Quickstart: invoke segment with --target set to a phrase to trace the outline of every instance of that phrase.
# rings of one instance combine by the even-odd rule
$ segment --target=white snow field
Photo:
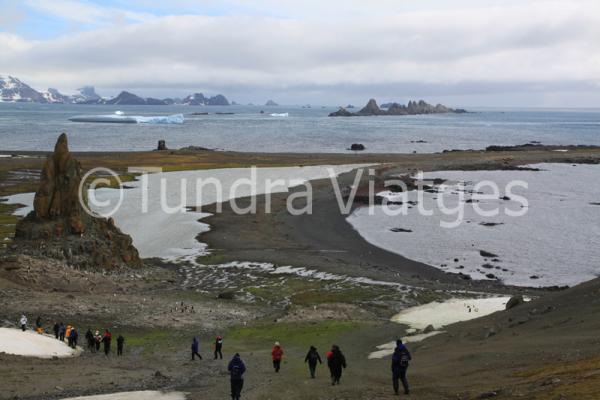
[[[19,329],[7,328],[0,328],[0,353],[3,352],[9,354],[42,358],[48,358],[57,357],[61,358],[75,356],[81,352],[68,347],[65,343],[55,339],[56,338],[43,334],[39,334],[28,329],[24,332]]]
[[[402,311],[391,318],[391,321],[397,323],[409,326],[408,332],[413,332],[424,329],[431,324],[436,330],[426,333],[406,336],[402,338],[404,343],[413,343],[422,341],[430,337],[443,333],[442,328],[448,325],[459,322],[466,321],[482,317],[505,309],[507,303],[510,297],[489,297],[491,298],[471,299],[463,299],[455,298],[447,300],[443,302],[432,302],[424,305],[408,308]],[[385,357],[393,354],[395,347],[395,341],[377,346],[378,350],[369,354],[368,359],[376,359]]]
[[[422,197],[420,205],[426,210],[433,210],[433,216],[421,215],[416,204],[412,204],[405,215],[388,216],[382,206],[358,208],[347,220],[368,242],[387,250],[450,272],[470,275],[474,279],[498,278],[507,284],[526,286],[574,285],[600,276],[600,248],[596,243],[600,233],[600,165],[539,164],[530,166],[542,171],[442,171],[423,174],[425,179],[441,178],[448,180],[438,193],[420,192]],[[494,181],[501,191],[492,199],[482,199],[475,203],[466,203],[477,183],[485,180]],[[464,207],[464,219],[458,227],[448,228],[440,226],[441,221],[451,223],[458,217],[444,214],[439,206],[441,199],[447,208]],[[506,185],[513,180],[527,182],[529,188],[515,187],[510,195],[506,193]],[[481,216],[474,207],[488,211],[499,208],[498,216]],[[526,211],[526,215],[515,217],[506,215],[506,211]],[[408,192],[408,200],[417,201],[419,196],[416,191]],[[527,198],[528,207],[522,208],[517,195]],[[490,195],[490,187],[482,187],[480,191]],[[390,210],[400,210],[401,205],[389,205]],[[464,190],[457,185],[460,180],[465,182]],[[496,256],[483,256],[481,250]],[[392,200],[401,200],[397,194]],[[510,199],[500,199],[507,194]]]
[[[432,324],[435,329],[440,329],[448,325],[459,322],[466,321],[485,316],[505,309],[506,304],[511,297],[490,297],[492,298],[470,299],[450,299],[443,302],[433,302],[420,306],[412,307],[402,311],[391,318],[392,321],[401,324],[407,325],[411,328],[421,330]]]
[[[62,399],[64,400],[186,400],[187,397],[185,393],[179,392],[144,391],[134,391],[130,392],[122,392],[109,394],[86,396],[67,398]]]
[[[146,174],[144,178],[125,184],[128,188],[122,191],[123,199],[122,204],[112,216],[122,231],[131,235],[134,243],[142,258],[153,257],[175,259],[186,256],[199,255],[207,251],[206,245],[195,240],[197,235],[210,229],[208,224],[197,222],[202,218],[211,214],[188,211],[187,207],[202,206],[233,199],[269,193],[287,192],[291,187],[301,185],[310,180],[329,178],[368,165],[337,165],[332,166],[283,167],[263,168],[238,168],[184,171]],[[118,203],[120,191],[115,189],[101,188],[89,193],[90,200],[95,197],[97,206],[90,203],[90,208],[97,212],[107,213]],[[29,207],[17,211],[21,216],[32,209],[33,193],[27,193],[6,197],[9,204],[21,203]],[[103,202],[107,202],[108,206],[98,206]]]

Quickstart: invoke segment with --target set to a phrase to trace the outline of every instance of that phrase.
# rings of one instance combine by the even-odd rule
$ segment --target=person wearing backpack
[[[339,385],[343,370],[347,367],[346,360],[338,345],[333,345],[330,353],[328,353],[328,366],[330,370],[332,382],[332,386],[337,384]]]
[[[399,381],[401,381],[404,389],[404,393],[409,395],[409,385],[407,379],[407,370],[412,359],[411,354],[401,340],[397,340],[395,349],[392,357],[391,368],[392,370],[393,386],[395,394],[399,394]]]
[[[238,352],[236,353],[229,363],[228,366],[228,370],[230,374],[231,390],[231,396],[232,400],[240,400],[241,394],[242,388],[243,390],[244,380],[243,375],[246,371],[246,367]]]
[[[320,356],[317,350],[314,346],[311,346],[305,358],[305,363],[308,363],[310,373],[312,380],[313,378],[314,380],[316,371],[317,363],[322,364],[322,361]]]

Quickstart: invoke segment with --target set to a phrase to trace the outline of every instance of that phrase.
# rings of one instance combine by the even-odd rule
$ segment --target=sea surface
[[[391,211],[398,210],[397,215],[392,216],[385,212],[383,206],[358,208],[347,220],[368,242],[377,246],[452,273],[463,273],[475,279],[498,279],[507,284],[523,286],[571,286],[600,276],[600,186],[600,165],[536,164],[540,171],[444,171],[425,173],[424,179],[442,178],[449,181],[437,193],[419,192],[409,192],[409,200],[419,202],[424,210],[431,211],[433,215],[425,215],[416,204],[402,213],[399,206],[389,206]],[[468,202],[475,185],[484,181],[495,182],[500,192],[474,203]],[[474,191],[492,195],[492,188],[486,185]],[[519,180],[519,185],[507,191],[508,185]],[[512,216],[506,211],[512,211],[524,215]],[[500,199],[509,193],[509,199]],[[462,216],[456,210],[465,210]],[[460,219],[460,225],[451,224]]]
[[[333,118],[326,116],[337,107],[261,106],[119,106],[0,103],[0,151],[33,150],[51,150],[59,133],[68,132],[71,149],[77,151],[128,151],[154,149],[159,139],[165,139],[169,148],[178,148],[192,145],[223,150],[270,152],[347,152],[351,143],[363,143],[369,152],[431,153],[449,149],[482,149],[489,145],[514,145],[537,141],[547,144],[587,144],[600,145],[600,109],[552,109],[522,110],[472,109],[473,113],[436,115]],[[186,121],[178,125],[76,123],[68,120],[72,116],[111,114],[122,110],[126,115],[159,116],[183,113]],[[205,111],[210,115],[190,115]],[[231,115],[218,115],[217,112],[235,113]],[[287,117],[269,115],[287,113]]]

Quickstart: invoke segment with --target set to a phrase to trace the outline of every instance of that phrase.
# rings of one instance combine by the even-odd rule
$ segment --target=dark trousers
[[[106,356],[108,356],[110,352],[110,344],[105,344],[104,347],[104,352]]]
[[[309,363],[309,369],[311,377],[312,378],[314,379],[315,377],[317,364],[315,363]]]
[[[241,392],[243,388],[244,383],[244,379],[233,379],[232,377],[231,382],[231,396],[232,400],[239,400],[241,396]]]
[[[118,346],[117,349],[117,354],[118,356],[122,356],[123,352],[123,346]]]
[[[65,333],[64,332],[60,332],[62,333],[59,333],[59,340],[64,342],[65,337]]]
[[[339,384],[342,374],[342,367],[336,368],[338,367],[333,367],[335,368],[330,368],[332,383],[332,385]]]
[[[192,351],[192,360],[195,360],[195,356],[197,356],[201,361],[202,357],[197,351]]]
[[[214,352],[214,359],[216,360],[218,358],[223,359],[222,351],[221,348],[216,348]]]
[[[21,328],[24,333],[26,330],[26,325],[21,325]]]
[[[407,368],[401,368],[393,372],[393,384],[394,392],[397,394],[399,391],[399,381],[401,381],[404,389],[404,391],[407,395],[409,392],[409,387],[407,379]]]
[[[281,364],[281,360],[273,360],[273,366],[275,370],[275,372],[279,372],[280,370]]]

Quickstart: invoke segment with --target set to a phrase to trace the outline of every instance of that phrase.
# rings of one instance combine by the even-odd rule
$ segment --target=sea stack
[[[85,184],[80,193],[80,186],[82,182],[82,170],[80,164],[69,151],[67,135],[63,133],[59,136],[53,153],[49,155],[42,169],[39,186],[34,198],[34,210],[16,225],[13,250],[18,253],[64,260],[72,266],[97,270],[106,270],[127,267],[142,267],[137,249],[132,245],[132,239],[117,228],[112,220],[87,213],[82,205],[87,204]]]

